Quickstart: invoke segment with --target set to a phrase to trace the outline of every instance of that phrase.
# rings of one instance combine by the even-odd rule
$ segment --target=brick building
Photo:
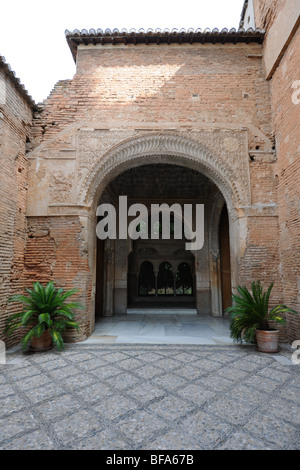
[[[126,314],[128,308],[193,308],[199,314],[222,316],[236,286],[260,279],[265,286],[274,281],[272,301],[285,303],[298,310],[300,297],[299,254],[299,208],[300,64],[299,24],[300,6],[298,0],[245,0],[239,30],[194,30],[138,31],[98,30],[66,31],[66,37],[76,64],[76,73],[72,79],[58,82],[43,106],[37,108],[4,62],[0,63],[2,93],[0,102],[1,156],[4,165],[1,204],[1,255],[0,328],[8,314],[7,295],[36,280],[46,282],[51,279],[66,288],[77,287],[85,308],[78,318],[82,328],[70,340],[84,340],[93,332],[95,320],[101,315]],[[113,203],[119,213],[118,198],[125,195],[130,205],[139,203],[149,210],[151,204],[204,204],[204,246],[198,250],[185,250],[183,240],[142,239],[120,238],[101,241],[96,235],[97,218],[96,210],[100,203]]]

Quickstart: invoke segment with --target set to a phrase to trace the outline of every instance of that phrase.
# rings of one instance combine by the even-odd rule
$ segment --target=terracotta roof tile
[[[209,42],[216,43],[220,43],[255,42],[262,43],[264,38],[264,31],[260,29],[254,29],[250,28],[246,30],[240,27],[237,31],[234,27],[230,29],[224,28],[220,31],[217,27],[212,30],[208,28],[203,30],[200,28],[195,29],[191,28],[187,29],[183,28],[179,29],[163,29],[158,28],[154,30],[150,28],[146,30],[142,28],[137,30],[133,28],[128,30],[124,28],[120,30],[116,28],[112,29],[84,29],[80,30],[76,29],[72,31],[66,30],[65,35],[74,59],[76,62],[77,47],[81,44],[85,45],[92,44],[131,44],[136,44],[143,43],[147,44],[154,43],[160,44],[161,43],[191,43],[196,42],[205,43]]]

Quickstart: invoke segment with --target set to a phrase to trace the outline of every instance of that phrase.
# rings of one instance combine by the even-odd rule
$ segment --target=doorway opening
[[[225,203],[221,213],[219,229],[219,240],[220,262],[220,279],[221,283],[222,303],[222,313],[224,314],[226,308],[232,305],[231,279],[230,251],[229,232],[229,222],[227,209]]]
[[[127,313],[128,308],[177,308],[196,309],[199,315],[209,315],[212,311],[212,290],[214,286],[211,258],[212,253],[218,257],[218,283],[219,295],[222,299],[219,317],[231,301],[231,280],[229,238],[229,221],[225,202],[218,187],[207,177],[201,173],[187,167],[173,164],[157,163],[141,165],[126,170],[111,180],[102,194],[99,204],[108,202],[115,206],[118,215],[118,196],[127,196],[128,205],[143,204],[150,212],[151,204],[166,204],[170,207],[174,204],[204,205],[204,244],[201,250],[185,250],[186,238],[178,239],[174,236],[174,215],[171,211],[170,222],[170,239],[161,238],[160,218],[156,224],[157,238],[145,237],[109,240],[97,240],[96,295],[96,317]],[[211,224],[212,215],[214,210],[214,203],[217,198],[222,199],[223,204],[217,217],[218,223]],[[151,223],[140,222],[139,230],[142,234],[151,229]],[[217,245],[212,248],[210,241],[213,235]],[[131,220],[129,216],[128,226]]]

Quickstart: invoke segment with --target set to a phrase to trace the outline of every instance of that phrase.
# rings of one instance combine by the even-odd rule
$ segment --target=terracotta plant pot
[[[275,329],[265,330],[258,330],[257,328],[256,333],[257,350],[261,352],[268,353],[277,353],[279,350],[278,344],[279,340],[279,330]]]
[[[33,337],[29,348],[30,351],[37,352],[47,351],[53,347],[51,334],[50,334],[49,330],[45,330],[41,337]]]

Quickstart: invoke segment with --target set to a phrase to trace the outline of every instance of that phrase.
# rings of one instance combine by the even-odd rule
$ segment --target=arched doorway
[[[204,204],[204,244],[202,250],[185,250],[185,238],[178,239],[174,238],[174,213],[170,214],[170,239],[161,239],[160,218],[156,223],[157,238],[142,236],[136,240],[128,239],[97,242],[96,316],[126,313],[128,308],[134,307],[153,308],[196,308],[199,315],[212,313],[212,274],[210,263],[211,248],[210,240],[213,233],[219,255],[219,230],[220,212],[215,224],[211,223],[212,212],[216,212],[215,205],[216,197],[223,201],[222,206],[226,207],[223,196],[217,186],[206,176],[189,168],[175,164],[155,163],[151,164],[136,166],[121,173],[110,182],[103,192],[99,201],[110,201],[116,208],[117,217],[119,213],[118,203],[120,196],[127,196],[129,205],[141,203],[148,209],[154,204],[168,204],[170,208],[175,202],[183,208],[186,203],[192,206]],[[139,231],[145,235],[153,230],[151,223],[143,220],[139,224]],[[229,225],[222,222],[222,228],[229,241]],[[222,286],[224,282],[219,278],[218,295],[222,296]],[[216,315],[221,315],[222,311],[220,307]],[[128,226],[131,220],[128,216]]]
[[[213,142],[208,142],[204,134],[192,136],[187,133],[173,132],[139,134],[125,140],[117,140],[105,153],[100,153],[81,181],[78,191],[78,201],[85,209],[84,216],[80,219],[82,228],[81,234],[82,246],[88,256],[88,261],[90,268],[92,288],[91,308],[88,306],[86,323],[89,331],[93,331],[93,322],[97,314],[95,301],[97,264],[96,235],[95,226],[97,225],[96,210],[102,195],[112,180],[125,171],[150,163],[157,164],[179,165],[193,170],[205,176],[213,182],[219,192],[218,201],[212,220],[218,220],[220,213],[225,201],[227,207],[229,219],[230,247],[232,290],[240,283],[240,267],[247,244],[247,221],[243,207],[251,205],[251,197],[248,161],[245,156],[241,166],[237,166],[227,159],[225,154],[219,146],[214,152]],[[212,274],[219,273],[218,261],[219,251],[215,249],[218,242],[209,243],[209,251],[204,262],[210,265],[208,272],[203,276],[195,278],[195,294],[199,305],[198,297],[202,297],[201,306],[206,312],[216,316],[222,316],[219,277]],[[121,266],[124,273],[124,265],[116,264],[113,244],[108,244],[104,249],[104,270],[108,271],[109,277],[109,282],[105,279],[102,288],[106,290],[107,294],[104,302],[107,308],[106,313],[103,308],[101,314],[110,315],[117,313],[127,313],[113,299],[118,297],[122,299],[122,305],[127,304],[127,279],[119,278],[119,268],[115,277],[114,268]],[[126,265],[131,247],[124,242],[122,248],[126,255]],[[211,226],[207,220],[206,227]],[[244,137],[239,133],[239,138]],[[213,222],[212,227],[217,226]]]

